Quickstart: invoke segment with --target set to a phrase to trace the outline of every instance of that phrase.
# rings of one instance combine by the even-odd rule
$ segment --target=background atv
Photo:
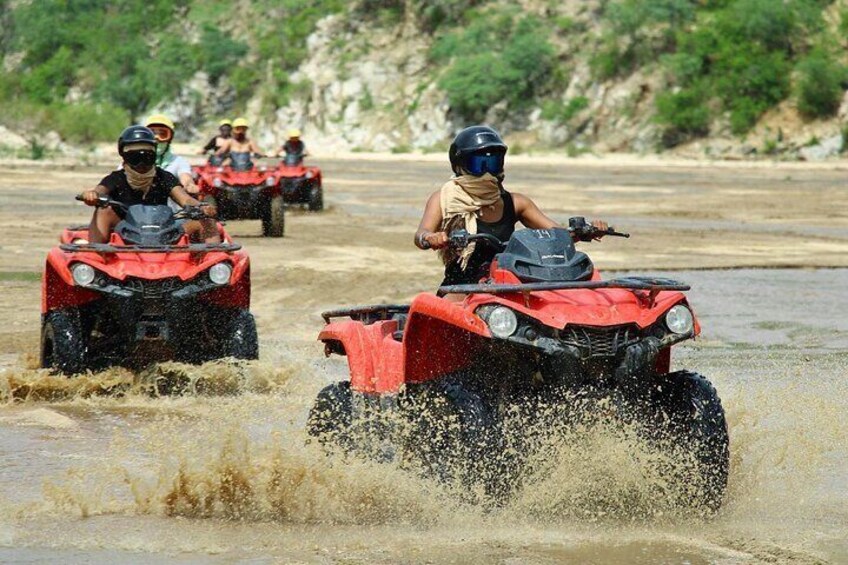
[[[218,211],[218,217],[223,220],[238,219],[260,219],[262,223],[262,235],[270,237],[283,237],[285,229],[285,208],[282,190],[274,171],[270,171],[265,167],[255,168],[251,162],[247,162],[218,167],[210,165],[196,166],[193,169],[201,197],[213,197]]]
[[[306,167],[303,163],[304,156],[300,154],[287,154],[274,173],[278,178],[286,204],[297,204],[306,206],[311,211],[319,211],[324,209],[323,198],[322,175],[319,167]]]
[[[473,241],[502,249],[491,266],[489,279],[479,284],[441,287],[437,295],[421,293],[408,305],[378,305],[325,312],[326,326],[319,335],[327,354],[347,355],[351,380],[330,385],[319,393],[309,417],[309,433],[323,441],[383,458],[399,458],[424,472],[452,481],[480,483],[497,499],[517,489],[533,438],[506,436],[506,419],[517,412],[534,418],[549,406],[569,408],[577,397],[602,397],[626,423],[636,423],[647,442],[683,455],[667,477],[675,486],[671,502],[711,513],[720,506],[727,481],[729,442],[724,412],[716,392],[706,378],[689,371],[670,372],[671,347],[701,332],[682,291],[690,287],[667,279],[632,277],[603,281],[587,255],[576,250],[572,239],[589,240],[608,235],[627,236],[611,230],[600,232],[580,218],[572,218],[569,229],[517,231],[506,246],[489,235],[451,234],[451,244],[461,248]],[[461,301],[446,299],[445,294],[465,296]]]
[[[258,358],[258,341],[254,318],[250,312],[250,271],[248,255],[219,227],[222,244],[191,244],[179,220],[205,218],[201,209],[189,208],[175,215],[168,206],[125,205],[102,197],[98,206],[112,206],[126,215],[116,227],[108,244],[88,244],[88,227],[67,228],[62,232],[60,245],[48,253],[42,284],[41,366],[70,374],[114,364],[143,365],[153,361],[170,360],[197,362],[226,357],[253,359]]]

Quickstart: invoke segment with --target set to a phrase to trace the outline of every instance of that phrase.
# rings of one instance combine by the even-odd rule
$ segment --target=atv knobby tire
[[[283,237],[285,225],[285,207],[282,195],[276,195],[268,199],[262,214],[262,228],[263,236],[270,237]]]
[[[86,342],[82,329],[79,314],[75,309],[51,312],[45,316],[42,326],[41,337],[41,366],[59,371],[66,375],[73,375],[84,371],[86,367]]]
[[[308,203],[308,210],[314,212],[323,210],[324,206],[323,201],[323,190],[321,185],[317,185],[310,188],[310,191]]]
[[[231,357],[238,359],[253,360],[258,359],[258,338],[255,320],[252,314],[247,310],[237,310],[233,315],[229,327],[229,331],[224,340],[224,345],[226,350],[224,356]]]
[[[652,435],[663,441],[671,439],[681,451],[681,465],[672,470],[676,480],[684,487],[682,503],[705,514],[715,513],[721,507],[727,483],[729,470],[729,438],[725,414],[716,390],[706,378],[696,372],[678,371],[661,377],[659,384],[652,395],[652,402],[654,406],[655,428]]]
[[[352,394],[349,381],[342,381],[324,387],[319,393],[309,413],[307,423],[307,433],[324,446],[336,446],[346,450],[350,448],[350,436],[353,420],[353,405]]]
[[[493,495],[500,481],[498,465],[494,464],[496,431],[491,411],[478,394],[468,388],[461,382],[449,380],[425,385],[423,389],[409,394],[404,402],[404,412],[407,416],[408,425],[401,442],[401,455],[403,463],[417,466],[426,475],[463,488],[470,496],[475,491],[474,485],[481,485],[489,495]]]

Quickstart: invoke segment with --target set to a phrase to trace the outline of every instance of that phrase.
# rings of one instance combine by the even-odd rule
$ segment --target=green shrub
[[[633,71],[636,67],[654,60],[658,54],[672,51],[675,47],[677,39],[677,31],[695,18],[695,8],[691,0],[619,0],[609,4],[603,15],[606,29],[600,46],[591,58],[591,68],[597,77],[605,79]]]
[[[370,91],[366,89],[364,93],[359,100],[358,105],[360,110],[364,111],[368,111],[374,109],[374,102],[373,97]]]
[[[542,107],[542,111],[541,116],[543,119],[556,121],[564,123],[569,121],[581,111],[589,107],[589,99],[583,96],[578,96],[565,103],[558,101],[547,101]]]
[[[130,118],[125,110],[103,103],[75,103],[56,105],[51,108],[52,120],[51,129],[55,129],[64,140],[74,143],[82,143],[86,144],[101,141],[113,141],[117,139],[121,131],[129,125]]]
[[[706,128],[699,126],[709,122],[711,116],[708,107],[713,106],[729,114],[731,129],[735,134],[744,134],[754,125],[764,112],[786,98],[792,92],[790,79],[797,54],[806,50],[812,36],[823,29],[822,7],[829,2],[813,0],[723,0],[708,3],[707,8],[698,15],[696,26],[680,28],[677,39],[678,52],[661,59],[674,85],[681,87],[684,93],[698,91],[701,103],[698,109],[686,109],[674,96],[666,94],[657,98],[658,120],[667,127],[666,133],[670,140],[706,133]],[[799,101],[803,90],[809,101],[818,100],[814,105],[829,107],[822,99],[833,95],[832,85],[801,80],[799,87]],[[809,63],[802,76],[821,76],[822,62]]]
[[[510,12],[481,14],[472,24],[463,30],[447,34],[435,43],[430,54],[433,60],[446,64],[447,68],[439,80],[439,86],[446,92],[453,111],[469,121],[480,121],[494,104],[505,100],[512,109],[526,108],[533,98],[549,84],[553,75],[554,52],[546,37],[546,29],[538,19],[529,16],[515,21]]]
[[[227,33],[222,33],[217,27],[207,24],[203,28],[199,45],[199,62],[208,74],[213,85],[233,67],[238,64],[248,51],[248,47],[245,43],[232,39]]]
[[[843,95],[843,81],[846,77],[846,69],[835,61],[822,50],[816,50],[798,64],[798,79],[796,85],[796,93],[799,111],[807,117],[814,118],[833,116],[839,108]]]
[[[657,96],[657,121],[667,127],[663,135],[663,142],[666,147],[674,146],[691,137],[705,135],[709,132],[710,115],[703,89],[696,86],[692,88],[683,89],[678,92],[670,92],[662,93]]]

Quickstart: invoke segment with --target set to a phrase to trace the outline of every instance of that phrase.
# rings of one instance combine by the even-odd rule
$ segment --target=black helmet
[[[118,152],[122,157],[124,153],[124,148],[126,145],[139,143],[148,144],[155,150],[157,142],[154,133],[146,127],[141,125],[134,125],[125,129],[121,134],[118,140]]]
[[[452,169],[456,174],[459,166],[468,169],[468,164],[467,160],[470,155],[487,150],[502,157],[508,148],[496,130],[488,126],[479,125],[465,128],[457,134],[449,149],[449,158]],[[499,175],[501,171],[489,171],[488,172]]]

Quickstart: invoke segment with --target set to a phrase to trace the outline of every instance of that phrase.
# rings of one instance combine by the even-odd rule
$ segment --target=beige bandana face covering
[[[500,183],[498,178],[487,173],[481,176],[463,175],[453,178],[442,186],[440,194],[440,201],[442,216],[442,229],[446,231],[457,228],[459,223],[464,223],[465,229],[471,234],[477,233],[477,219],[479,211],[484,207],[495,204],[500,198]],[[462,268],[466,268],[469,259],[476,245],[472,243],[460,252],[459,257]],[[446,262],[453,258],[451,252],[447,251],[441,256]]]
[[[128,184],[135,190],[139,190],[143,192],[147,192],[151,186],[156,173],[156,167],[151,167],[146,173],[140,173],[134,170],[126,162],[123,167],[127,177]]]

